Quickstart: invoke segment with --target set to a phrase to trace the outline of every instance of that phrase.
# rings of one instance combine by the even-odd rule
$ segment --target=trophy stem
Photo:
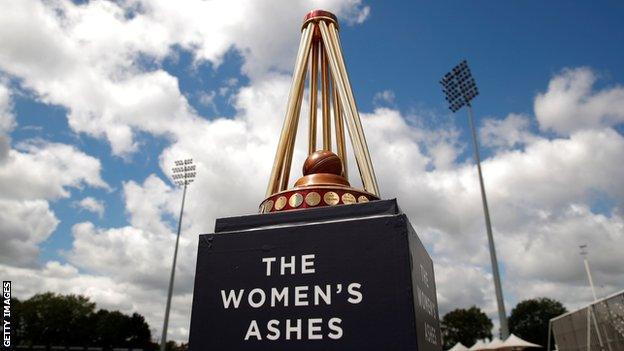
[[[337,153],[342,161],[343,169],[342,175],[348,180],[347,153],[346,155],[346,151],[344,125],[341,113],[338,95],[336,91],[336,81],[332,74],[332,93],[333,107],[335,128],[337,149]]]
[[[316,151],[316,142],[317,136],[316,132],[317,126],[317,104],[318,82],[318,71],[319,51],[320,45],[317,39],[312,44],[311,56],[312,54],[310,73],[310,101],[309,124],[309,150],[308,155],[310,155]]]
[[[288,143],[284,160],[284,165],[282,169],[282,174],[280,182],[280,191],[285,190],[288,186],[290,172],[295,143],[296,139],[296,135],[298,127],[298,123],[300,115],[300,111],[302,102],[302,98],[298,98],[294,113],[292,125],[288,140]],[[303,91],[304,85],[302,80],[298,94],[300,97],[303,95]]]
[[[323,150],[331,151],[331,130],[330,107],[330,103],[329,70],[327,56],[325,48],[321,42],[321,70],[322,92],[322,105],[323,127]]]

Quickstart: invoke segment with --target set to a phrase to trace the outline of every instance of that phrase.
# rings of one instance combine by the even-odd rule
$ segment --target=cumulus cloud
[[[163,279],[170,266],[175,238],[175,231],[169,226],[168,218],[177,212],[175,205],[179,205],[179,193],[167,185],[158,177],[151,175],[141,184],[130,181],[124,184],[123,192],[130,225],[118,228],[98,228],[90,222],[76,223],[71,230],[74,238],[72,249],[66,254],[70,262],[91,272],[111,277],[117,280],[129,283],[133,282],[151,288],[166,288],[167,279]],[[190,269],[183,264],[182,276],[187,286],[191,280]],[[184,236],[181,243],[181,251],[185,250],[193,244]]]
[[[209,91],[207,92],[202,92],[198,95],[199,99],[199,102],[203,105],[207,107],[211,107],[216,114],[217,112],[215,98],[218,92],[214,91]],[[228,91],[224,90],[224,94]],[[222,89],[227,89],[227,87],[223,88]]]
[[[0,193],[2,198],[21,199],[32,199],[43,198],[50,199],[65,198],[71,196],[68,187],[80,188],[86,186],[108,188],[107,184],[103,181],[100,175],[101,169],[101,164],[99,160],[80,151],[73,146],[65,144],[48,142],[41,140],[28,140],[17,145],[16,149],[11,149],[6,160],[0,169]]]
[[[21,267],[22,266],[33,266],[36,264],[39,252],[39,246],[56,228],[59,222],[57,218],[51,210],[47,202],[43,200],[33,200],[19,201],[0,199],[0,230],[2,241],[0,248],[0,263]]]
[[[375,94],[373,98],[373,103],[377,105],[394,105],[395,101],[395,93],[391,90],[384,90],[376,93]]]
[[[105,210],[105,205],[103,201],[96,199],[92,197],[87,197],[77,202],[76,201],[76,206],[84,210],[97,214],[101,218],[103,217]]]
[[[1,79],[0,82],[0,164],[6,159],[10,146],[10,141],[9,132],[12,131],[16,124],[12,108],[12,104],[10,90]]]
[[[600,90],[594,91],[594,85],[598,79],[598,75],[590,68],[584,67],[572,69],[566,69],[556,76],[550,81],[546,92],[538,94],[535,99],[535,114],[543,130],[551,130],[565,135],[577,130],[589,128],[598,128],[616,125],[624,122],[624,87],[618,85]]]
[[[108,229],[100,229],[88,222],[75,224],[72,230],[74,238],[72,250],[67,254],[70,262],[91,272],[99,275],[111,277],[117,281],[139,284],[151,288],[155,286],[165,288],[167,280],[162,278],[166,276],[167,269],[170,265],[169,259],[165,259],[165,251],[173,246],[174,236],[162,236],[129,226],[125,227]]]
[[[624,161],[624,155],[620,152],[624,146],[624,137],[613,129],[579,131],[566,139],[549,139],[541,138],[526,146],[526,151],[506,151],[483,163],[487,177],[487,185],[491,188],[489,194],[493,201],[502,200],[517,208],[521,206],[536,207],[551,211],[575,202],[588,202],[595,193],[613,197],[613,199],[623,199],[624,191],[618,181],[624,177],[624,169],[617,164]]]
[[[14,116],[12,109],[12,104],[11,99],[10,90],[0,79],[0,134],[8,133],[15,127],[15,123]]]
[[[486,270],[478,266],[443,260],[438,260],[435,264],[436,287],[437,291],[440,316],[456,308],[464,308],[475,305],[480,307],[490,314],[496,313],[496,307],[494,297],[494,290],[491,280],[491,274]]]
[[[155,310],[157,306],[151,306],[149,302],[154,295],[154,291],[144,290],[137,285],[120,283],[108,277],[81,273],[75,266],[54,261],[49,261],[43,267],[35,269],[31,268],[17,268],[11,265],[0,264],[0,275],[7,280],[15,282],[12,287],[15,297],[31,296],[37,293],[48,291],[59,292],[65,294],[79,294],[87,296],[98,303],[98,307],[117,310],[136,310],[135,301],[127,299],[128,294],[132,294],[143,299],[142,307],[150,307]]]
[[[504,120],[491,118],[485,120],[479,132],[480,136],[480,140],[483,146],[499,148],[511,148],[524,145],[529,142],[537,140],[537,138],[530,130],[530,119],[528,116],[515,114],[511,113]]]

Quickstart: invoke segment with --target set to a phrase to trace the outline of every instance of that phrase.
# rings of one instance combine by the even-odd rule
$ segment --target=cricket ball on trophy
[[[338,175],[342,175],[342,162],[339,156],[332,152],[327,150],[318,150],[308,156],[304,163],[303,168],[303,176],[307,175],[319,173],[326,173]]]

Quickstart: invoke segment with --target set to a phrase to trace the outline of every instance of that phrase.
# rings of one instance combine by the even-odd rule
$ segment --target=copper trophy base
[[[313,185],[309,186],[296,187],[274,194],[263,201],[259,208],[259,213],[266,213],[279,212],[299,209],[353,204],[379,200],[379,198],[365,191],[347,186],[327,185]]]
[[[319,150],[309,155],[303,166],[303,176],[296,181],[293,188],[281,191],[271,195],[262,202],[259,208],[260,213],[278,212],[299,209],[340,205],[344,205],[367,202],[380,199],[376,196],[361,189],[353,188],[343,175],[342,160],[333,152],[325,150]]]

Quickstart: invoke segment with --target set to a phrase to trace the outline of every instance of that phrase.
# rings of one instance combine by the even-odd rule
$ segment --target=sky
[[[182,231],[169,334],[174,340],[187,341],[198,234],[212,232],[216,218],[255,213],[264,196],[284,114],[303,16],[312,9],[327,9],[338,15],[344,55],[383,198],[396,198],[433,258],[440,313],[478,305],[497,323],[496,306],[479,191],[465,110],[452,114],[445,105],[438,80],[463,58],[468,60],[480,92],[473,104],[483,160],[482,164],[500,265],[507,313],[523,298],[553,297],[572,310],[593,300],[577,245],[588,244],[591,270],[599,297],[624,289],[624,48],[623,3],[616,1],[394,1],[334,0],[302,1],[206,1],[130,0],[108,1],[22,0],[1,2],[0,21],[0,277],[13,281],[14,296],[23,299],[44,291],[87,295],[101,307],[145,315],[155,338],[160,335],[181,193],[171,182],[173,160],[194,157],[198,177],[189,190]],[[297,145],[292,174],[298,174],[306,151],[303,143]]]

